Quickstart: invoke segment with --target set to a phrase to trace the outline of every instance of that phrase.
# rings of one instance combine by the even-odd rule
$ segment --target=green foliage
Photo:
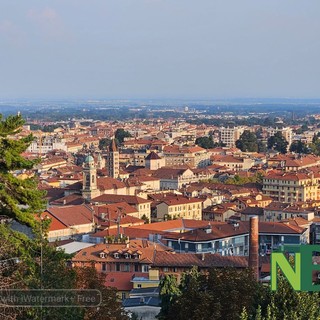
[[[34,177],[23,180],[17,178],[13,173],[15,170],[32,169],[38,161],[29,161],[20,155],[26,150],[33,139],[31,135],[18,139],[13,136],[20,132],[21,127],[24,123],[23,119],[19,116],[9,116],[4,120],[0,114],[0,213],[11,217],[23,223],[33,225],[33,219],[32,214],[41,210],[44,206],[43,198],[45,193],[37,189],[37,181]]]
[[[102,273],[98,273],[94,267],[95,266],[73,269],[76,273],[76,288],[83,289],[92,289],[99,290],[101,294],[102,301],[99,308],[94,308],[88,307],[84,309],[84,320],[110,320],[114,319],[121,320],[127,320],[128,316],[122,307],[121,303],[117,297],[117,290],[114,288],[104,286],[105,282],[106,275]]]
[[[274,134],[276,135],[269,137],[267,144],[269,149],[272,149],[284,154],[287,152],[288,143],[281,133],[280,131],[276,133]]]
[[[145,221],[145,225],[146,224],[150,223],[149,219],[144,213],[143,216],[140,218]]]
[[[246,152],[258,152],[258,143],[257,136],[252,132],[248,130],[244,130],[244,131],[240,137],[239,140],[236,141],[236,147],[240,149],[241,151]]]
[[[214,148],[215,145],[211,137],[203,136],[205,137],[200,137],[195,140],[195,144],[203,148],[207,149]]]
[[[181,294],[180,289],[179,289],[176,277],[173,275],[166,275],[161,279],[160,284],[160,288],[161,308],[160,312],[157,317],[157,318],[161,320],[166,320],[171,306],[179,295]]]
[[[124,130],[123,128],[120,128],[116,130],[115,135],[115,140],[116,138],[120,145],[121,144],[122,144],[124,140],[124,138],[128,137],[132,137],[132,136],[129,132]]]
[[[0,260],[12,259],[17,260],[9,269],[0,264],[0,288],[31,289],[78,289],[79,285],[77,271],[67,266],[67,262],[70,257],[49,244],[46,238],[46,234],[50,224],[50,220],[40,220],[40,213],[45,206],[44,193],[36,188],[38,183],[34,177],[23,180],[18,179],[13,173],[15,170],[32,169],[36,162],[25,159],[20,155],[25,151],[32,140],[32,136],[19,139],[15,136],[24,122],[20,116],[13,116],[3,119],[0,114],[0,215],[7,215],[20,222],[31,226],[34,238],[32,239],[21,233],[14,231],[6,224],[0,224]],[[88,310],[82,307],[44,308],[33,307],[23,308],[8,308],[4,305],[0,305],[0,316],[5,315],[7,319],[13,319],[34,320],[43,319],[47,320],[70,319],[80,320],[85,319],[127,319],[116,299],[115,292],[104,290],[104,280],[91,270],[90,274],[85,272],[81,275],[82,283],[82,288],[91,288],[92,286],[101,291],[105,298],[101,308],[104,314],[92,309]]]
[[[298,141],[294,141],[290,146],[290,152],[300,153],[301,154],[305,154],[309,153],[309,149],[306,144],[300,141],[300,140]]]
[[[320,155],[320,140],[318,135],[314,135],[313,140],[312,138],[312,143],[310,143],[308,147],[309,147],[309,152],[310,152],[316,155]]]
[[[101,150],[105,150],[110,146],[111,142],[112,141],[108,138],[102,138],[99,142],[99,149]]]
[[[309,129],[307,124],[304,124],[297,130],[296,131],[297,134],[302,134],[304,132],[308,131]]]
[[[258,152],[261,153],[266,153],[267,151],[267,147],[266,143],[260,140],[258,142]]]
[[[261,184],[263,180],[264,174],[261,172],[257,172],[251,177],[241,177],[238,175],[236,175],[232,178],[228,178],[225,182],[225,184],[229,184],[242,185],[248,183],[257,183]]]
[[[162,306],[159,318],[171,320],[176,319],[214,319],[218,320],[229,319],[239,319],[240,315],[244,315],[243,309],[250,310],[251,313],[255,311],[260,294],[263,290],[258,288],[261,286],[255,281],[250,270],[238,270],[229,268],[221,269],[211,269],[209,274],[203,274],[198,272],[195,267],[190,271],[183,274],[179,288],[179,292],[174,285],[177,294],[170,296],[170,289],[165,291],[171,299],[162,300]]]

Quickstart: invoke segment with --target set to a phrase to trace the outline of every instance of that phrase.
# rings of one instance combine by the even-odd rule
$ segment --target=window
[[[149,266],[147,265],[142,265],[142,272],[146,272],[145,273],[149,271]]]
[[[126,299],[126,293],[124,292],[122,292],[122,297],[121,295],[123,301],[124,300]]]
[[[137,288],[141,288],[143,286],[141,284],[137,284]]]
[[[120,263],[116,263],[116,271],[120,271]]]
[[[124,266],[123,271],[125,272],[129,272],[130,271],[130,267],[129,263],[125,263]]]
[[[140,264],[136,263],[134,265],[134,270],[135,272],[139,272],[139,265]]]
[[[106,271],[107,269],[106,263],[102,263],[102,271]]]

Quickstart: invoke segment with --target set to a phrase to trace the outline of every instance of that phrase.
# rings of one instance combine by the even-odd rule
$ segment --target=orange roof
[[[64,229],[68,229],[68,227],[48,212],[43,212],[41,215],[42,218],[45,219],[50,219],[51,221],[49,228],[49,232],[52,231],[60,230]]]
[[[138,276],[141,277],[148,277],[148,273],[135,272],[107,272],[106,275],[105,281],[105,285],[108,287],[113,287],[120,291],[129,291],[133,289],[133,284],[131,281],[133,278]]]

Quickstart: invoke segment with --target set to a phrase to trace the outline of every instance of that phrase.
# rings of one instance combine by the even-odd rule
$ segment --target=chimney
[[[259,239],[258,241],[259,236],[258,217],[259,216],[254,216],[250,217],[250,221],[249,242],[249,268],[251,268],[253,272],[254,276],[257,281],[259,280],[259,251],[258,253],[259,247]]]

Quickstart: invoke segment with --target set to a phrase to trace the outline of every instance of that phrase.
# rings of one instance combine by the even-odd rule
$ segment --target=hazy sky
[[[39,97],[133,97],[225,98],[234,97],[320,97],[320,0],[122,0],[29,0],[25,1],[0,0],[0,98]]]

